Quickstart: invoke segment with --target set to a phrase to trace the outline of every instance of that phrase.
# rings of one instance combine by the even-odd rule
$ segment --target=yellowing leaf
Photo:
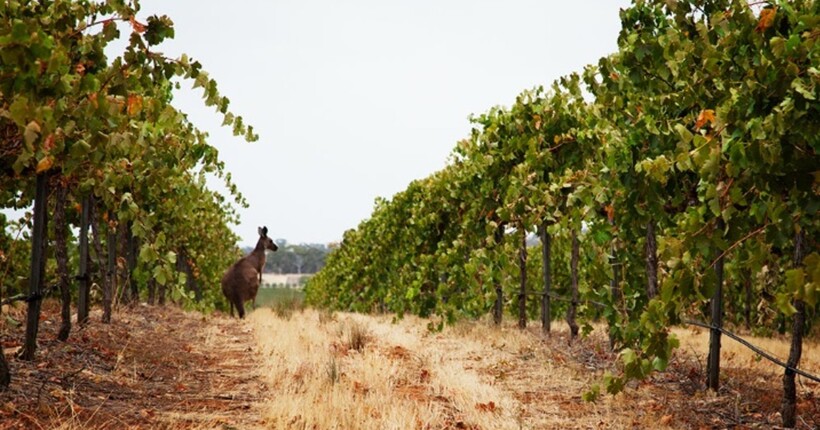
[[[771,7],[773,8],[763,9],[760,14],[759,21],[755,29],[756,32],[761,33],[765,31],[772,26],[776,13],[776,7]]]
[[[614,206],[610,204],[605,206],[605,210],[607,215],[607,218],[610,223],[613,222],[614,218]]]
[[[36,173],[38,174],[48,170],[53,166],[53,158],[49,156],[47,156],[39,161],[36,167]]]
[[[142,108],[142,99],[139,95],[132,94],[127,97],[127,111],[129,116],[132,116],[138,113]]]
[[[130,19],[130,23],[134,31],[138,33],[142,33],[146,31],[146,27],[144,24],[137,22],[133,16]]]
[[[30,121],[27,125],[24,132],[24,138],[26,145],[31,146],[41,131],[41,129],[38,123],[34,121]]]
[[[55,148],[55,138],[54,134],[49,134],[45,139],[43,146],[44,151],[48,152]]]
[[[699,113],[695,126],[695,130],[699,129],[708,123],[713,123],[715,120],[715,111],[711,109],[704,109]]]

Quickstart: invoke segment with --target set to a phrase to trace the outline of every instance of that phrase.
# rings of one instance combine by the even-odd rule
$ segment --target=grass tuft
[[[346,345],[349,350],[361,351],[370,342],[372,335],[365,325],[357,321],[351,321],[346,325],[345,332],[345,341]]]
[[[335,356],[331,355],[325,366],[325,371],[327,378],[331,385],[335,385],[339,380],[340,374],[337,362]]]
[[[319,326],[324,326],[328,324],[336,321],[336,316],[334,311],[330,309],[322,309],[318,311]]]
[[[282,319],[289,320],[295,312],[301,312],[304,308],[304,292],[298,289],[284,288],[261,288],[257,296],[257,301],[260,306],[269,306],[277,316]]]

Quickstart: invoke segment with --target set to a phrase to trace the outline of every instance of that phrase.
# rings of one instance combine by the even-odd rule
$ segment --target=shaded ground
[[[54,340],[58,326],[56,303],[47,303],[44,310],[36,359],[31,362],[19,361],[12,353],[19,348],[24,329],[5,322],[2,339],[13,372],[10,390],[0,394],[0,428],[83,428],[251,428],[260,424],[254,408],[265,390],[257,375],[250,330],[234,320],[183,312],[176,308],[140,306],[115,313],[112,325],[101,324],[99,313],[92,313],[91,322],[86,329],[72,331],[69,341],[65,343]],[[10,311],[13,318],[23,322],[22,309]]]
[[[605,418],[606,413],[629,416],[622,424],[630,428],[646,428],[715,429],[771,429],[780,426],[780,403],[782,396],[782,370],[751,358],[745,352],[735,353],[740,347],[736,345],[726,346],[731,340],[725,339],[721,365],[721,387],[717,395],[705,388],[705,355],[696,351],[685,335],[682,340],[683,348],[677,350],[666,371],[653,374],[647,381],[631,382],[623,394],[619,395],[606,406],[581,401],[580,392],[557,390],[548,384],[539,386],[536,376],[542,373],[543,361],[560,364],[565,370],[565,378],[598,383],[605,371],[617,372],[617,357],[609,351],[607,339],[600,333],[570,344],[565,329],[560,329],[550,338],[541,340],[534,350],[511,354],[509,361],[481,369],[492,376],[521,402],[524,413],[533,428],[550,428],[551,416],[555,414],[579,423],[564,428],[610,428],[608,420],[602,419],[597,423],[589,421],[589,416]],[[801,378],[798,384],[798,429],[820,429],[820,385]],[[820,370],[815,356],[811,368],[805,360],[802,368],[816,373]],[[540,328],[532,328],[530,334],[538,339]]]

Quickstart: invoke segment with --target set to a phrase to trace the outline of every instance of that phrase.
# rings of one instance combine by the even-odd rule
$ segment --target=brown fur
[[[277,251],[278,247],[267,235],[267,227],[258,229],[260,237],[255,248],[252,252],[235,263],[225,272],[221,281],[222,290],[229,302],[231,316],[233,316],[233,310],[235,306],[241,319],[245,317],[244,303],[249,300],[253,300],[253,305],[255,309],[255,300],[261,280],[261,275],[266,259],[265,250]]]

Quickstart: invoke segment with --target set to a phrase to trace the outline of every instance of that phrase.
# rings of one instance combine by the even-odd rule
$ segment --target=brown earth
[[[0,429],[61,429],[193,428],[248,428],[260,426],[259,413],[255,409],[262,399],[264,387],[255,371],[257,359],[250,330],[235,320],[184,312],[174,307],[157,307],[141,306],[116,312],[110,325],[99,323],[101,315],[93,312],[86,328],[72,331],[68,343],[55,340],[59,325],[57,304],[47,302],[44,307],[36,359],[30,362],[19,361],[13,354],[22,343],[24,327],[3,322],[2,343],[12,370],[12,383],[8,391],[0,393]],[[10,311],[11,318],[24,322],[24,307]]]

